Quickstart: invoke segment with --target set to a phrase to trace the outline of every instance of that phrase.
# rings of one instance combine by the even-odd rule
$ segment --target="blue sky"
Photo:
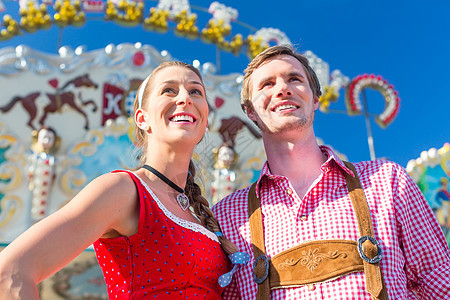
[[[228,0],[220,2],[239,10],[238,20],[249,25],[257,30],[263,27],[273,27],[282,30],[300,51],[311,50],[330,65],[330,70],[338,69],[351,78],[364,73],[372,73],[383,76],[398,90],[401,100],[400,111],[395,121],[386,129],[382,129],[371,119],[376,156],[391,159],[406,167],[408,160],[418,158],[421,152],[433,147],[441,148],[445,142],[450,142],[450,97],[449,93],[450,43],[450,1],[364,1],[356,0],[236,1]],[[143,30],[141,26],[129,28],[102,20],[102,14],[89,14],[87,23],[82,28],[66,27],[63,32],[61,44],[75,48],[80,45],[86,45],[88,50],[103,48],[110,43],[119,44],[124,42],[149,44],[160,50],[168,50],[174,57],[184,61],[191,62],[196,59],[203,63],[208,61],[216,62],[215,45],[201,43],[200,39],[192,40],[177,37],[171,32],[160,34]],[[365,121],[361,116],[350,117],[342,114],[317,112],[315,126],[316,135],[354,161],[370,160]],[[0,41],[0,48],[22,44],[50,53],[57,53],[59,28],[53,25],[49,30],[42,30],[32,34],[25,34],[6,41]],[[247,56],[243,53],[238,56],[221,52],[221,73],[242,72],[248,62]],[[367,92],[369,111],[376,114],[382,112],[384,100],[378,92]],[[231,34],[241,33],[245,36],[252,33],[250,29],[234,22]],[[10,14],[17,17],[18,2],[2,0]],[[198,26],[203,29],[211,14],[193,9],[199,15]],[[332,109],[345,110],[344,89],[338,102],[332,104]],[[189,1],[193,7],[209,8],[210,1]],[[146,12],[158,3],[154,1],[145,1]]]

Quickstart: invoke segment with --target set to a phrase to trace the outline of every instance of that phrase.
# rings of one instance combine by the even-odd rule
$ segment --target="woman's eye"
[[[203,94],[201,90],[197,89],[194,89],[190,91],[191,96],[192,94],[197,95],[198,95],[202,96]]]
[[[162,94],[171,93],[176,93],[174,89],[170,88],[166,88],[162,90]]]
[[[291,82],[303,82],[303,80],[297,77],[293,77],[288,80]]]

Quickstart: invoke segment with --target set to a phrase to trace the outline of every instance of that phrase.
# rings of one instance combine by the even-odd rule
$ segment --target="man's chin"
[[[286,133],[294,131],[301,131],[309,127],[312,127],[313,122],[309,120],[303,119],[298,120],[298,119],[292,122],[286,122],[282,124],[278,124],[278,125],[271,128],[264,126],[264,130],[260,127],[262,132],[269,134],[279,134]]]

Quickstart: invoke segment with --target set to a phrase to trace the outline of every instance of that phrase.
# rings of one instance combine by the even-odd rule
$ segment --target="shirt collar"
[[[354,177],[354,175],[352,171],[348,168],[347,168],[343,162],[339,157],[330,147],[324,145],[320,145],[322,146],[319,146],[321,150],[328,158],[326,161],[321,167],[322,172],[325,172],[329,170],[333,167],[333,162],[343,171]]]
[[[324,145],[318,146],[324,154],[328,157],[326,161],[322,164],[321,169],[322,173],[326,173],[332,169],[332,168],[337,166],[343,171],[354,177],[354,175],[352,171],[346,167],[342,160],[338,156],[330,147]],[[266,177],[271,180],[278,178],[284,178],[284,176],[272,174],[269,168],[268,161],[266,161],[261,170],[260,175],[257,181],[256,190],[256,194],[259,199],[260,195],[260,187],[262,179]]]

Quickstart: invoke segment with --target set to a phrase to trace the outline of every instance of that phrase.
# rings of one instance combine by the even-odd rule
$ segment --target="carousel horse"
[[[14,105],[18,102],[22,102],[21,103],[24,109],[28,112],[29,116],[29,120],[27,124],[34,130],[36,130],[36,129],[32,123],[36,116],[37,112],[35,101],[40,95],[40,92],[35,92],[23,97],[17,96],[12,99],[8,104],[2,107],[0,107],[0,111],[4,113],[5,113],[12,109]]]
[[[64,91],[71,85],[76,88],[83,87],[92,87],[96,89],[98,88],[98,85],[91,80],[87,74],[85,74],[67,82],[62,88],[58,89],[56,94],[51,94],[47,93],[48,98],[50,99],[50,103],[44,108],[44,112],[39,122],[43,126],[47,117],[48,113],[58,112],[64,105],[68,105],[81,114],[85,119],[85,129],[88,130],[89,128],[89,121],[87,116],[85,112],[79,107],[75,101],[75,95],[73,91]],[[96,103],[92,100],[83,101],[81,98],[81,93],[79,93],[78,97],[81,102],[82,106],[90,104],[94,105],[92,110],[94,113],[97,109]]]
[[[64,105],[68,105],[83,116],[86,120],[85,129],[89,130],[89,122],[86,114],[82,109],[75,101],[75,92],[69,89],[72,88],[89,87],[98,88],[98,85],[91,80],[87,74],[85,74],[67,82],[60,88],[58,88],[56,93],[54,94],[47,93],[50,103],[44,107],[44,111],[42,116],[39,121],[40,125],[43,126],[47,117],[48,113],[52,113],[59,112]],[[40,96],[41,92],[33,92],[24,97],[16,96],[6,105],[0,108],[1,112],[5,113],[12,109],[17,102],[21,102],[25,110],[29,116],[28,126],[35,130],[37,130],[32,123],[36,117],[37,114],[36,99]],[[94,112],[98,109],[96,103],[92,100],[83,101],[81,98],[81,92],[77,95],[83,107],[91,103],[93,107],[92,111]]]

